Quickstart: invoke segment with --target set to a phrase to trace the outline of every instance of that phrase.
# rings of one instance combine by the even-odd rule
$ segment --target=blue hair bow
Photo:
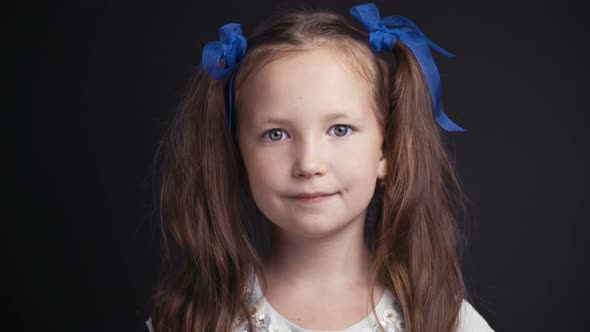
[[[460,127],[447,117],[442,108],[440,100],[441,96],[441,86],[439,74],[429,49],[429,46],[447,57],[454,57],[452,54],[446,51],[427,38],[412,21],[402,16],[389,16],[381,19],[377,7],[371,3],[355,6],[350,9],[350,14],[362,23],[370,32],[370,45],[379,52],[384,49],[391,50],[398,39],[411,50],[416,57],[420,65],[428,83],[432,98],[436,120],[442,128],[448,131],[466,131]]]
[[[241,25],[238,23],[230,23],[222,26],[219,30],[220,40],[209,42],[205,45],[202,55],[202,65],[209,76],[217,80],[226,78],[228,74],[232,72],[234,68],[245,54],[247,47],[247,42],[242,34]]]
[[[202,55],[202,66],[210,77],[217,80],[224,79],[233,72],[230,80],[229,95],[229,112],[228,117],[229,127],[231,130],[233,107],[233,84],[236,72],[240,61],[246,52],[247,48],[247,42],[242,34],[241,25],[238,23],[230,23],[222,26],[219,30],[220,40],[209,42],[205,45]]]

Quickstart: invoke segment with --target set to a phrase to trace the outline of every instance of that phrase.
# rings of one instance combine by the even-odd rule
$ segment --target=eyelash
[[[355,131],[355,128],[351,126],[343,124],[337,124],[333,126],[329,129],[335,128],[340,126],[345,127],[348,129],[347,135],[343,136],[335,136],[338,137],[346,137],[354,131]],[[270,133],[274,131],[280,130],[284,132],[285,131],[279,128],[274,128],[265,132],[263,136],[267,141],[273,142],[277,142],[283,140],[281,139],[276,141],[269,138],[267,138]]]

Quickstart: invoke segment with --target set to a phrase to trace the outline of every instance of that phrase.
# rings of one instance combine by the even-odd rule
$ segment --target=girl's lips
[[[292,196],[292,198],[298,201],[306,203],[313,203],[322,202],[331,198],[335,196],[338,193],[324,194],[326,193],[322,193],[318,194],[306,194],[294,196]]]

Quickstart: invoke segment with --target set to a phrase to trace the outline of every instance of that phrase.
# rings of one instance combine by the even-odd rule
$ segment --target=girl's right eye
[[[281,129],[271,129],[264,134],[264,138],[266,139],[270,139],[272,141],[279,141],[283,138],[287,136],[285,132]]]

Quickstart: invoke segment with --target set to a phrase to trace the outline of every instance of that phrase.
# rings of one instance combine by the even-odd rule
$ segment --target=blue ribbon
[[[232,121],[233,105],[232,97],[233,93],[233,84],[236,72],[240,61],[246,52],[247,48],[247,42],[242,34],[241,25],[238,23],[229,23],[219,28],[219,41],[208,42],[203,49],[201,65],[210,77],[217,80],[224,79],[233,72],[230,80],[229,95],[229,110],[228,119],[230,130]]]
[[[371,3],[355,6],[350,9],[350,14],[362,23],[370,32],[370,45],[380,53],[383,49],[391,51],[395,43],[398,39],[411,50],[417,59],[425,76],[428,83],[432,98],[436,120],[442,128],[448,131],[466,131],[450,120],[444,112],[440,101],[441,97],[441,84],[439,74],[429,49],[429,46],[440,53],[448,57],[455,57],[437,45],[426,37],[411,20],[402,16],[389,16],[381,19],[377,7]]]
[[[219,30],[220,40],[209,42],[205,45],[202,55],[202,65],[209,76],[217,80],[226,78],[229,73],[231,73],[234,68],[244,55],[247,48],[247,42],[242,34],[241,25],[238,23],[230,23],[222,26]]]

